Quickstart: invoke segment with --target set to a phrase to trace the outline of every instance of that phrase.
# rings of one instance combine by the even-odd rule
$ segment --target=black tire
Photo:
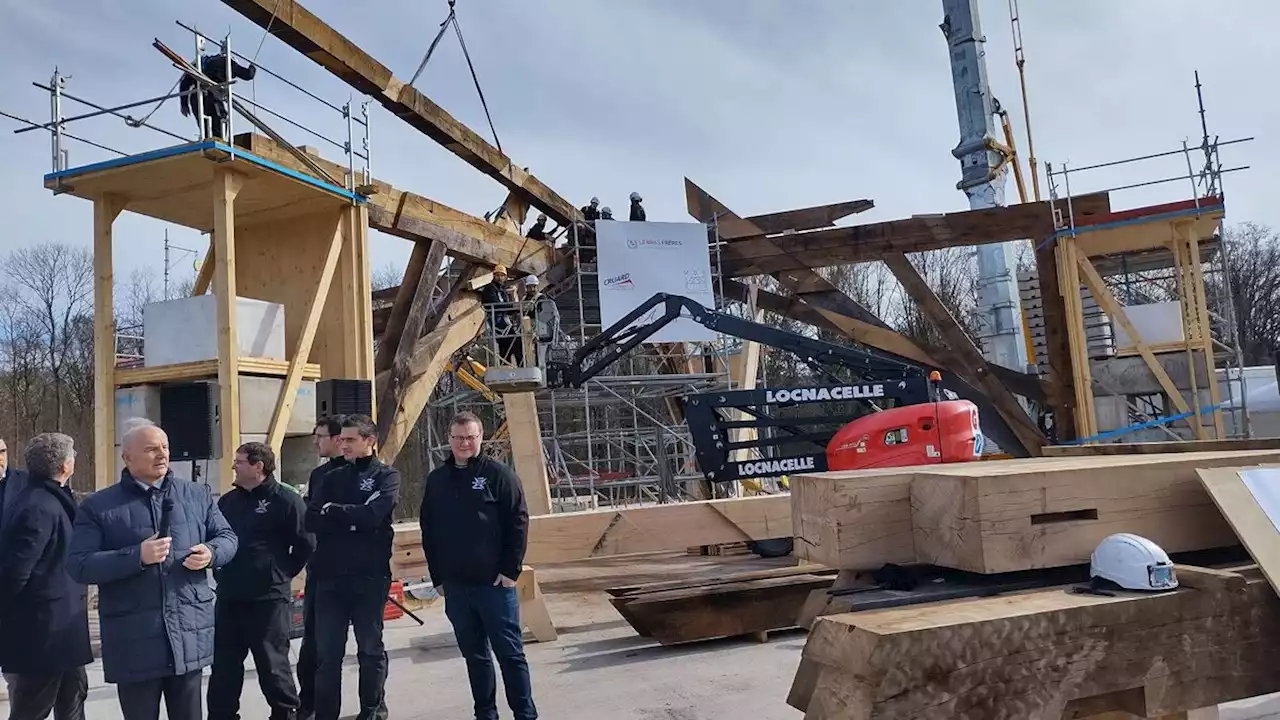
[[[788,556],[792,554],[794,547],[794,538],[786,537],[788,538],[777,538],[764,540],[752,541],[748,542],[748,548],[754,553],[765,558],[772,558]]]

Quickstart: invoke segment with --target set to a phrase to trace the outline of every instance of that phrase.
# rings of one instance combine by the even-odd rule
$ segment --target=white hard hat
[[[1165,551],[1149,539],[1130,533],[1119,533],[1108,536],[1097,547],[1091,557],[1091,576],[1112,582],[1127,590],[1169,590],[1179,587],[1172,562]]]
[[[537,276],[531,274],[526,276],[521,280],[525,286],[536,286],[539,284],[539,280]]]
[[[632,192],[630,195],[630,201],[642,201],[642,198],[638,192]]]

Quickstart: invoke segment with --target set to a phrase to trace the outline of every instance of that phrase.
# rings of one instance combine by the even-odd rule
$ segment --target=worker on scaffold
[[[229,115],[229,98],[225,98],[221,88],[205,86],[200,91],[204,114],[210,121],[209,136],[226,140],[231,139],[225,137],[226,121]],[[179,85],[181,96],[180,109],[183,116],[188,117],[201,108],[196,96],[197,87],[203,85],[191,73],[184,73]],[[224,52],[202,57],[199,70],[209,79],[220,84],[226,84],[228,60]],[[256,66],[252,64],[245,66],[231,59],[230,65],[232,76],[236,79],[252,81],[256,75]],[[202,136],[205,132],[202,117],[196,117]]]
[[[518,365],[522,364],[523,356],[520,332],[520,316],[508,285],[508,276],[506,266],[498,265],[494,268],[492,280],[481,289],[480,294],[492,332],[496,342],[498,356],[503,360]]]

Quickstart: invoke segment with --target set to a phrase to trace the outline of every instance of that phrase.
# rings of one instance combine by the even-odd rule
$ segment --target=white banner
[[[598,221],[596,222],[598,267],[602,324],[605,329],[621,319],[655,294],[660,292],[687,297],[710,309],[715,309],[707,229],[703,223]],[[669,324],[647,339],[647,343],[715,341],[717,333],[687,318],[681,318]],[[642,324],[660,316],[664,309],[660,306],[633,324]]]

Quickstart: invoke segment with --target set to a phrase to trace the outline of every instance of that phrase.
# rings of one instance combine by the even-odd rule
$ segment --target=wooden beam
[[[529,538],[525,561],[532,565],[650,552],[682,551],[688,547],[791,536],[790,499],[786,494],[754,497],[678,503],[531,516]],[[418,523],[396,524],[392,563],[394,578],[425,576],[425,562]]]
[[[343,225],[343,217],[338,217],[314,292],[307,305],[305,312],[305,320],[289,361],[288,369],[268,427],[268,444],[279,457],[283,440],[296,399],[304,368],[310,356],[312,347],[346,237]]]
[[[1158,360],[1129,318],[1124,308],[1115,298],[1087,256],[1082,253],[1075,253],[1077,263],[1083,280],[1104,313],[1120,324],[1179,413],[1189,413],[1190,409],[1185,399],[1163,366]],[[1204,429],[1197,416],[1188,417],[1185,421],[1194,431],[1198,439],[1206,439]],[[1085,353],[1087,348],[1077,348],[1076,352]]]
[[[724,275],[735,277],[774,273],[781,271],[874,261],[889,252],[907,253],[961,246],[969,246],[1051,236],[1055,230],[1051,208],[1047,201],[994,208],[923,216],[765,238],[739,240],[730,244],[735,257],[722,263]],[[1084,217],[1109,210],[1109,200],[1106,193],[1079,197],[1074,200],[1077,216]]]
[[[385,439],[409,382],[409,367],[412,355],[415,351],[417,339],[436,328],[445,316],[445,310],[456,293],[445,297],[433,308],[432,297],[436,288],[439,266],[444,257],[444,244],[433,242],[424,259],[422,268],[397,338],[390,343],[396,348],[394,354],[385,370],[389,371],[384,380],[378,384],[380,413],[376,416],[380,442]],[[388,347],[389,328],[383,339],[383,348]]]
[[[747,217],[746,219],[767,234],[776,234],[788,232],[799,232],[833,226],[836,221],[853,214],[864,212],[874,208],[874,202],[868,198],[852,201],[816,206],[793,210]]]
[[[529,515],[545,515],[552,514],[545,455],[541,439],[540,425],[535,395],[530,392],[516,393],[503,393],[502,398],[510,441],[511,453],[511,463],[522,483]]]
[[[1048,371],[1045,381],[1047,406],[1052,410],[1054,430],[1057,442],[1066,442],[1079,437],[1075,416],[1075,404],[1072,381],[1073,373],[1066,307],[1059,280],[1056,243],[1044,242],[1035,245],[1035,257],[1037,277],[1040,289],[1045,330],[1046,352]],[[1030,347],[1027,352],[1035,352]]]
[[[193,285],[192,294],[194,296],[202,295],[207,292],[212,280],[214,268],[215,250],[215,244],[211,238],[209,245],[202,262],[199,268]]]
[[[392,113],[409,123],[476,168],[495,179],[563,226],[584,220],[575,207],[482,138],[415,89],[394,76],[391,71],[294,0],[223,0],[224,3],[349,84],[357,90],[373,97]]]
[[[470,343],[479,335],[484,323],[484,311],[478,297],[473,293],[460,293],[443,306],[443,319],[435,330],[415,342],[413,355],[409,367],[408,380],[387,428],[379,428],[380,445],[378,454],[387,462],[393,462],[411,433],[449,360],[456,352]],[[378,376],[375,387],[383,386],[388,380],[389,371]]]
[[[95,319],[94,324],[94,489],[102,489],[116,482],[115,421],[115,347],[113,244],[113,223],[128,204],[124,198],[108,195],[94,200],[94,238],[93,242]]]
[[[989,397],[993,405],[1028,452],[1036,456],[1047,441],[1012,393],[989,369],[989,364],[967,334],[934,293],[906,256],[900,253],[886,253],[882,259],[902,285],[904,289],[945,338],[948,348],[959,355],[967,369]]]
[[[1231,467],[1205,468],[1197,470],[1199,481],[1234,532],[1259,566],[1262,573],[1273,588],[1280,588],[1280,533],[1275,526],[1274,509],[1267,504],[1267,491],[1254,488],[1273,488],[1278,471],[1276,462],[1263,467]],[[1246,474],[1257,473],[1246,483]]]
[[[221,447],[224,459],[233,455],[240,442],[239,367],[239,347],[236,318],[237,295],[235,274],[234,201],[243,183],[243,178],[228,168],[216,166],[212,192],[214,230],[213,234],[215,266],[213,285],[217,301],[219,409]],[[235,476],[230,473],[221,473],[220,478],[220,492],[228,491]]]
[[[1128,443],[1113,443],[1090,445],[1077,445],[1045,446],[1044,455],[1048,457],[1074,457],[1100,455],[1151,454],[1190,452],[1262,450],[1280,450],[1280,438],[1243,439],[1192,441],[1171,441]]]
[[[559,258],[557,252],[547,244],[528,241],[518,233],[413,193],[399,190],[382,181],[373,180],[374,191],[368,202],[369,228],[417,242],[444,242],[450,256],[490,267],[501,263],[517,273],[543,275]],[[258,156],[304,174],[314,175],[279,144],[268,138],[253,133],[236,136],[235,144]],[[345,167],[314,157],[314,162],[326,171],[344,173]]]
[[[1120,593],[1114,597],[1073,594],[1058,588],[1023,594],[835,615],[817,619],[805,643],[801,668],[809,667],[809,678],[798,677],[788,702],[811,720],[938,718],[1051,718],[1082,717],[1106,711],[1122,711],[1141,717],[1167,717],[1280,690],[1280,681],[1273,669],[1280,660],[1280,647],[1270,639],[1280,632],[1280,602],[1266,583],[1254,578],[1242,593],[1188,588],[1151,595]]]
[[[387,318],[385,328],[381,331],[382,339],[378,346],[374,364],[375,372],[381,372],[390,369],[401,340],[401,336],[423,274],[429,252],[443,245],[435,241],[428,243],[415,243],[403,275],[401,284],[395,288],[394,301]]]

